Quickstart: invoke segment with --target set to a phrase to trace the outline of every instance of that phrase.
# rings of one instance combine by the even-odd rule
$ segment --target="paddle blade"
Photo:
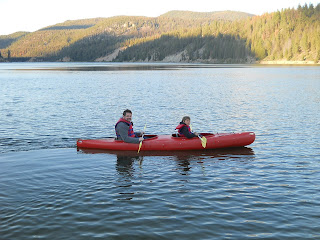
[[[201,141],[203,148],[206,148],[207,140],[203,135],[200,139],[201,139]]]

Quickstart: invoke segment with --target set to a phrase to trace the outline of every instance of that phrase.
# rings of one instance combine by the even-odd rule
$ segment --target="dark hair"
[[[190,120],[190,117],[189,116],[185,116],[182,118],[182,122],[185,122],[185,120]]]
[[[127,113],[131,113],[132,115],[132,111],[128,109],[126,109],[125,111],[124,109],[123,116],[127,115],[125,114]]]

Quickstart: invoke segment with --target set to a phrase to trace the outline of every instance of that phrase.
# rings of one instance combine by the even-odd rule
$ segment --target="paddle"
[[[204,136],[199,137],[201,136],[199,134],[198,136],[201,141],[201,145],[202,143],[203,148],[206,148],[207,140]]]
[[[143,141],[142,140],[139,144],[138,152],[139,154],[142,144]],[[145,124],[143,132],[144,132],[145,132],[146,128],[146,124]],[[142,137],[144,137],[144,133],[142,135]]]
[[[206,148],[207,140],[204,136],[202,136],[198,135],[198,136],[201,141],[202,147],[205,148]],[[190,124],[190,129],[192,132],[192,127]]]

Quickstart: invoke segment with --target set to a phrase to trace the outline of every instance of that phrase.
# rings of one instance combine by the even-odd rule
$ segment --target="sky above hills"
[[[159,1],[141,0],[122,0],[118,1],[110,0],[92,0],[88,1],[78,0],[57,0],[53,1],[43,0],[0,0],[0,35],[5,35],[20,31],[35,31],[41,28],[68,20],[73,20],[89,18],[118,16],[118,15],[141,16],[156,17],[169,11],[174,10],[184,10],[200,12],[225,11],[226,10],[239,11],[257,15],[261,15],[267,12],[272,12],[286,8],[297,8],[297,6],[312,3],[315,7],[320,1],[318,0],[314,1],[292,0],[272,0],[264,1],[242,0],[226,0],[222,1],[210,0],[199,0],[195,1],[183,0],[163,0]]]

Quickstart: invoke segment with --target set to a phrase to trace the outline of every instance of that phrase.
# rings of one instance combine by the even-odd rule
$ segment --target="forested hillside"
[[[315,7],[311,4],[309,5],[299,6],[295,9],[284,9],[280,11],[265,14],[261,16],[254,16],[244,13],[227,11],[223,12],[201,13],[182,11],[172,11],[155,18],[121,16],[109,18],[100,18],[71,21],[47,27],[31,33],[18,33],[14,35],[0,36],[0,49],[2,57],[7,60],[16,61],[32,60],[37,61],[93,61],[97,60],[102,61],[165,61],[188,62],[227,63],[245,63],[257,60],[295,60],[320,62],[320,3]]]
[[[222,20],[231,21],[243,19],[254,16],[254,15],[246,13],[241,12],[227,11],[207,12],[202,12],[182,11],[170,11],[160,16],[163,17],[170,18],[191,19],[195,19],[200,20],[198,19],[206,20],[210,19],[215,20]]]

